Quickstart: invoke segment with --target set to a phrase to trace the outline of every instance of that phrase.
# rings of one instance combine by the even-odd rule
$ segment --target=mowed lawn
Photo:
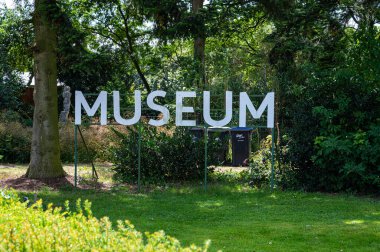
[[[202,245],[206,239],[212,240],[211,251],[221,250],[226,251],[380,251],[380,200],[375,198],[367,198],[341,194],[337,195],[316,193],[282,192],[277,191],[273,193],[269,191],[252,189],[238,183],[236,184],[210,184],[206,193],[200,184],[195,184],[191,186],[177,186],[173,188],[159,188],[149,192],[139,193],[132,193],[125,189],[116,188],[109,191],[79,190],[66,189],[55,191],[45,188],[37,192],[38,198],[42,198],[46,203],[51,202],[61,206],[65,200],[69,199],[74,210],[76,198],[87,199],[91,201],[94,215],[98,217],[108,216],[114,222],[120,219],[129,219],[141,232],[163,230],[168,234],[177,238],[185,245],[195,244]],[[29,192],[23,194],[33,199],[33,193]]]
[[[98,217],[108,216],[113,221],[120,219],[129,219],[139,231],[156,231],[162,229],[168,234],[177,238],[185,245],[193,243],[200,245],[207,239],[211,239],[212,243],[211,252],[220,249],[224,251],[380,251],[380,204],[378,200],[345,196],[306,193],[278,192],[273,193],[228,186],[216,186],[210,186],[206,193],[200,189],[184,188],[171,189],[141,194],[133,194],[125,192],[63,191],[50,192],[46,190],[38,194],[47,202],[61,203],[67,199],[73,202],[78,198],[87,199],[93,203],[93,212]]]

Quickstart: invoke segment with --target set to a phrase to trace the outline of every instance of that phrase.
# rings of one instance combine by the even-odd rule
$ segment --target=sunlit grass
[[[140,231],[154,231],[162,229],[170,235],[175,236],[186,245],[195,242],[200,246],[207,239],[212,239],[212,251],[220,249],[227,251],[380,251],[380,204],[378,200],[344,195],[331,195],[308,193],[286,192],[274,192],[264,191],[224,185],[211,185],[206,193],[198,185],[192,187],[151,191],[146,193],[135,194],[120,190],[116,192],[79,191],[40,191],[39,196],[47,202],[61,203],[67,199],[74,202],[78,197],[92,201],[94,214],[98,217],[107,216],[114,222],[118,219],[130,219]]]
[[[0,180],[8,178],[12,178],[21,176],[25,174],[27,169],[28,165],[24,164],[12,165],[14,164],[0,164]],[[113,174],[111,165],[101,164],[95,164],[95,168],[98,174],[99,178],[99,182],[112,183],[112,178]],[[84,179],[92,179],[92,169],[91,164],[79,164],[77,168],[78,176]],[[66,173],[74,177],[74,165],[70,164],[63,164],[63,167]]]
[[[315,193],[287,192],[260,190],[250,188],[241,183],[219,184],[210,184],[206,193],[200,182],[186,185],[170,185],[150,188],[142,193],[130,192],[128,187],[116,187],[107,191],[62,189],[55,192],[45,187],[36,194],[46,202],[52,202],[60,206],[67,199],[74,203],[77,198],[88,199],[93,203],[93,212],[96,217],[109,216],[113,224],[119,219],[129,219],[140,232],[163,230],[168,234],[177,238],[186,245],[193,243],[201,245],[209,238],[212,242],[211,251],[221,250],[226,251],[380,251],[380,203],[379,199],[359,197],[344,194],[338,195]],[[112,173],[106,170],[111,168],[99,166],[98,171],[103,181],[111,181]],[[91,166],[80,166],[80,174],[91,174]],[[23,193],[33,199],[33,193]],[[73,169],[69,167],[65,170],[71,173]]]
[[[26,171],[26,165],[0,165],[0,180],[6,179],[10,177],[18,177],[23,175]]]

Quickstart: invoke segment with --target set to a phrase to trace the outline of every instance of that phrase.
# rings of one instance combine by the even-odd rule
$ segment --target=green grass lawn
[[[185,245],[193,243],[200,245],[207,239],[212,239],[212,251],[220,249],[224,251],[380,251],[380,204],[378,200],[344,196],[305,193],[277,192],[273,193],[236,187],[215,185],[210,187],[207,194],[200,189],[184,188],[170,189],[141,194],[131,194],[126,192],[62,191],[53,192],[45,190],[39,192],[39,196],[48,202],[60,203],[67,199],[73,201],[79,197],[93,202],[93,211],[96,217],[109,216],[112,221],[120,219],[130,219],[139,231],[154,231],[162,229],[168,234],[177,238]]]
[[[174,188],[158,189],[139,194],[128,192],[128,190],[117,187],[109,191],[79,190],[64,189],[59,191],[51,191],[47,187],[37,192],[39,198],[60,205],[66,200],[70,200],[73,207],[77,198],[90,200],[93,204],[92,208],[95,216],[99,217],[108,216],[114,222],[119,219],[129,219],[141,232],[163,230],[168,234],[177,238],[185,245],[193,244],[202,245],[207,238],[212,240],[211,251],[221,250],[226,251],[380,251],[380,203],[378,199],[358,197],[347,195],[337,195],[313,193],[285,192],[273,192],[253,189],[237,184],[210,184],[208,191],[204,192],[200,184],[189,186],[178,186]],[[23,193],[32,198],[32,193]]]

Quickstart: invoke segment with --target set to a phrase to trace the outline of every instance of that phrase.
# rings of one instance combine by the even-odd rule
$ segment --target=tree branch
[[[123,11],[121,6],[119,2],[117,4],[118,13],[119,12],[122,18],[124,23],[124,27],[126,38],[127,38],[129,55],[134,66],[135,66],[137,73],[138,71],[139,76],[143,83],[145,88],[148,92],[151,92],[151,89],[147,80],[140,66],[139,61],[135,53],[133,46],[133,40],[130,34],[128,24],[128,20]]]

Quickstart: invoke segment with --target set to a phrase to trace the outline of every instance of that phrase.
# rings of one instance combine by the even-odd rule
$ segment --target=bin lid
[[[251,131],[254,129],[250,127],[234,127],[230,129],[232,130],[230,131]]]
[[[226,132],[230,131],[230,128],[228,127],[212,127],[208,128],[208,131],[211,132]]]

